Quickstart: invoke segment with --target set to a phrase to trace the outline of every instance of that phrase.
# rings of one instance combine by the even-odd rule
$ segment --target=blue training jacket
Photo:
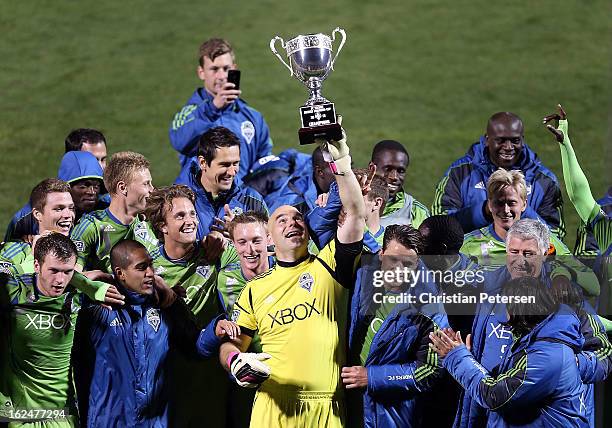
[[[179,152],[179,158],[181,166],[181,175],[189,174],[190,161],[196,157],[199,137],[210,129],[215,127],[222,126],[232,131],[240,139],[240,169],[237,177],[241,179],[249,173],[258,159],[265,157],[271,154],[273,144],[270,136],[269,129],[261,113],[251,107],[243,100],[239,98],[233,103],[220,110],[215,107],[212,101],[214,97],[203,88],[197,88],[186,104],[174,117],[169,129],[169,138],[174,149]]]
[[[436,354],[429,347],[429,333],[439,328],[448,327],[447,319],[441,305],[424,305],[398,304],[384,320],[374,337],[365,363],[368,373],[368,385],[363,397],[363,417],[365,427],[419,427],[422,422],[422,400],[433,399],[424,395],[439,378],[443,374]],[[351,302],[349,338],[349,351],[352,360],[357,360],[368,328],[376,312],[374,294],[381,292],[385,289],[373,285],[373,273],[381,268],[378,256],[370,256],[370,263],[367,263],[368,256],[362,256],[362,266],[357,273],[357,280]],[[437,288],[434,282],[418,283],[414,288],[409,288],[407,292],[415,296],[424,293],[437,294]],[[425,267],[420,260],[418,270],[425,272]]]
[[[477,362],[487,370],[492,371],[503,359],[512,345],[513,337],[511,332],[499,319],[500,312],[505,313],[505,306],[488,302],[478,303],[471,331],[472,337],[472,347],[471,352]],[[578,311],[580,320],[579,327],[580,332],[585,340],[580,351],[583,355],[585,365],[581,374],[587,383],[599,381],[606,377],[612,369],[612,346],[606,337],[604,328],[590,304],[583,303],[582,310]],[[464,391],[461,394],[454,426],[459,428],[480,428],[486,426],[487,412],[474,398]],[[505,265],[493,271],[486,272],[483,291],[491,295],[500,294],[503,286],[511,277]],[[594,390],[593,385],[587,385],[585,389],[584,402],[587,408],[585,415],[591,421],[594,417]],[[541,273],[540,278],[544,284],[550,284],[550,276],[554,266],[549,263],[544,263]],[[471,268],[476,269],[477,265]]]
[[[472,145],[464,156],[450,165],[444,176],[437,186],[434,201],[432,207],[432,214],[449,214],[457,218],[461,224],[465,233],[487,226],[490,222],[485,218],[482,209],[487,198],[486,191],[486,184],[491,174],[498,168],[490,160],[483,136],[480,141]],[[558,180],[554,174],[541,163],[536,153],[531,150],[525,143],[519,162],[512,168],[519,170],[524,174],[528,189],[527,200],[527,208],[521,218],[542,219],[561,240],[565,234],[562,210],[563,202]]]
[[[59,167],[57,178],[69,183],[82,179],[94,178],[103,181],[103,172],[101,167],[94,155],[89,152],[83,151],[71,151],[64,154]],[[38,234],[38,224],[32,214],[32,207],[29,201],[13,217],[7,228],[4,240],[7,241],[22,239],[24,235],[34,235]],[[108,204],[101,201],[94,209],[104,209]],[[75,217],[75,223],[79,219]],[[100,195],[101,199],[104,196]]]
[[[580,332],[580,322],[574,311],[562,304],[558,312],[551,315],[535,327],[531,332],[519,339],[505,355],[494,375],[477,361],[463,344],[449,352],[443,361],[444,368],[463,386],[472,399],[484,408],[489,409],[487,427],[589,427],[587,416],[586,387],[582,383],[576,362],[576,354],[582,347],[584,340]]]
[[[235,181],[229,190],[218,195],[217,199],[213,199],[212,195],[203,188],[200,181],[201,170],[197,160],[193,160],[191,164],[190,174],[186,177],[186,181],[178,184],[184,184],[190,188],[196,194],[196,201],[195,206],[199,220],[197,237],[199,241],[205,237],[210,231],[211,226],[214,222],[215,217],[222,219],[225,216],[224,205],[228,204],[230,208],[236,215],[250,210],[268,213],[267,207],[263,199],[259,193],[250,188],[238,185]]]
[[[189,311],[180,298],[167,309],[159,309],[151,296],[144,296],[121,289],[126,298],[125,306],[111,310],[98,305],[88,305],[80,311],[79,327],[90,343],[82,347],[93,353],[92,367],[82,368],[77,373],[90,373],[91,379],[77,378],[82,413],[87,413],[87,427],[164,427],[168,425],[169,397],[168,393],[170,350],[178,348],[188,355],[199,357],[210,357],[216,354],[221,341],[215,335],[216,322],[225,316],[219,316],[211,321],[204,330],[199,331]],[[88,395],[88,409],[81,405]],[[79,361],[84,357],[79,353]]]

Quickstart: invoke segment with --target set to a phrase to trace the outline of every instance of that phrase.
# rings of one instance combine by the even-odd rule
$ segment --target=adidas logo
[[[114,327],[122,326],[123,325],[120,319],[119,318],[115,318],[110,322],[109,326]]]
[[[111,225],[105,225],[102,230],[104,232],[114,232],[117,230]]]
[[[166,269],[162,266],[160,266],[155,269],[155,273],[156,275],[160,275],[166,271]]]
[[[477,183],[474,187],[475,189],[479,189],[486,190],[486,189],[485,185],[483,181],[481,181]]]

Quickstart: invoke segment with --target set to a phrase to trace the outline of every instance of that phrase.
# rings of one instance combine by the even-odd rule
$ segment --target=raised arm
[[[329,163],[330,167],[335,175],[339,193],[346,216],[344,223],[339,228],[337,234],[337,238],[340,243],[347,244],[362,241],[365,228],[365,218],[366,212],[364,200],[363,200],[361,187],[351,168],[351,158],[349,152],[349,148],[346,142],[346,135],[343,131],[343,138],[339,141],[325,141],[317,140],[321,147],[325,160]]]
[[[557,105],[559,113],[546,116],[543,120],[550,132],[554,134],[560,148],[561,152],[563,174],[567,192],[581,219],[587,223],[587,224],[595,218],[601,208],[592,195],[588,181],[584,173],[579,164],[569,138],[567,116],[561,105]],[[558,119],[558,128],[554,128],[553,126],[547,123]]]

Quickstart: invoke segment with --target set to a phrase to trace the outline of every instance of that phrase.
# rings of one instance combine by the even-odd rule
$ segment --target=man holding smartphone
[[[184,184],[191,168],[199,169],[196,158],[199,137],[211,128],[222,126],[231,130],[240,140],[240,168],[237,176],[239,180],[247,174],[259,159],[271,154],[272,144],[268,127],[261,114],[240,98],[241,92],[239,88],[240,75],[235,62],[235,55],[229,42],[223,39],[214,38],[208,40],[201,45],[199,51],[199,64],[197,68],[197,74],[204,87],[196,89],[186,104],[174,117],[169,130],[169,138],[174,149],[178,151],[181,165],[181,172],[175,182]]]

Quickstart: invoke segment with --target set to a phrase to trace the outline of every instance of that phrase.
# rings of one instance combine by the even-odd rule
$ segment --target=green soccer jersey
[[[83,216],[73,229],[70,236],[77,248],[78,252],[77,265],[79,265],[86,271],[98,269],[110,273],[110,251],[115,244],[124,239],[133,239],[143,244],[150,253],[158,246],[158,242],[149,224],[138,216],[128,225],[123,224],[106,208],[105,210],[94,211]]]
[[[216,289],[217,269],[206,261],[204,252],[201,246],[197,245],[187,259],[173,260],[168,257],[162,245],[151,251],[156,274],[162,277],[170,287],[181,285],[185,290],[187,295],[185,302],[198,321],[198,325],[202,328],[213,318],[221,312],[221,307]]]
[[[495,232],[493,224],[491,225],[471,232],[465,235],[463,245],[459,251],[463,253],[477,258],[480,265],[487,268],[496,268],[506,263],[506,246],[505,241]],[[551,233],[550,238],[551,248],[557,256],[571,256],[571,252],[564,243]]]
[[[227,315],[231,320],[235,302],[242,290],[245,286],[247,281],[242,272],[239,257],[235,247],[230,243],[221,256],[219,273],[217,283],[217,288]],[[249,349],[250,352],[261,352],[260,338],[256,333],[251,342]],[[273,257],[269,257],[269,265],[271,268],[274,262]]]
[[[18,274],[29,273],[34,273],[34,259],[31,245],[24,241],[11,241],[5,243],[0,250],[0,265],[5,266],[9,263],[15,269]]]
[[[47,410],[69,409],[70,413],[74,412],[69,377],[71,350],[77,313],[81,303],[80,293],[70,287],[60,297],[48,297],[41,294],[36,285],[36,274],[22,274],[15,277],[3,274],[0,286],[0,301],[2,312],[0,333],[3,337],[2,344],[6,346],[2,351],[3,376],[5,378],[3,387],[12,404],[12,409],[4,408],[5,414],[12,411],[17,414],[28,409]],[[70,426],[77,421],[67,418],[62,425]]]
[[[386,227],[393,224],[406,224],[411,225],[415,228],[418,228],[423,221],[431,215],[427,207],[407,193],[400,191],[392,199],[388,200],[380,220],[382,226]]]
[[[397,303],[391,303],[387,300],[384,300],[377,308],[373,317],[367,327],[367,331],[364,340],[360,354],[361,365],[364,366],[370,351],[371,345],[376,334],[387,317],[395,307]]]

